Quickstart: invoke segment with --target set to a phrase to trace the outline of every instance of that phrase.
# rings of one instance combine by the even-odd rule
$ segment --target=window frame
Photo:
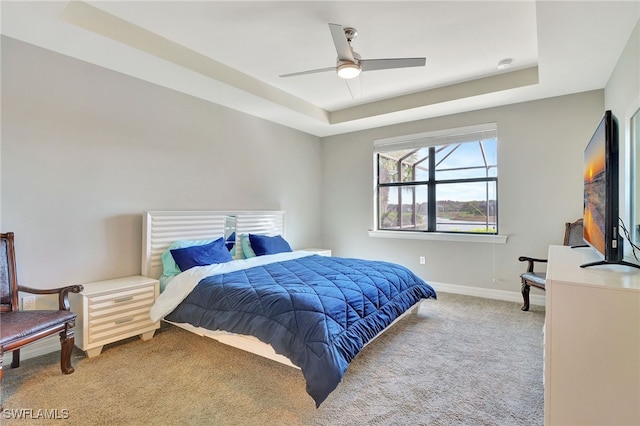
[[[498,197],[498,136],[496,122],[478,125],[378,140],[374,140],[374,153],[373,157],[374,165],[374,229],[370,232],[370,236],[404,235],[413,239],[410,235],[441,234],[458,236],[463,235],[470,236],[472,240],[492,242],[503,242],[503,238],[499,236]],[[482,183],[493,186],[495,193],[494,207],[495,211],[495,231],[490,231],[491,222],[487,220],[482,224],[487,227],[485,232],[452,230],[438,230],[437,203],[436,190],[440,185],[455,184]],[[380,194],[382,188],[426,188],[427,192],[427,229],[396,229],[382,228],[380,206]],[[482,150],[484,165],[478,167],[486,169],[486,177],[436,179],[437,167],[436,147],[441,146],[450,146],[458,144],[479,142],[492,139],[496,141],[496,157],[495,164],[488,164],[486,157]],[[418,150],[428,148],[428,179],[405,181],[399,176],[398,182],[381,182],[381,156],[386,152],[393,152],[408,149]],[[489,176],[491,167],[496,170],[495,176]],[[486,238],[475,239],[478,235]],[[401,204],[398,211],[402,214]],[[487,194],[486,203],[490,201]]]

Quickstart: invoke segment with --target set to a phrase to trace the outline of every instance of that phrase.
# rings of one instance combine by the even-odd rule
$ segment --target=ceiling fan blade
[[[345,34],[342,26],[338,24],[331,24],[330,22],[329,26],[337,54],[339,60],[343,61],[356,62],[351,48]]]
[[[329,67],[327,68],[318,69],[312,70],[304,71],[292,73],[281,75],[278,77],[290,77],[304,75],[317,73],[329,71],[334,71],[335,73],[336,68],[334,67]]]
[[[424,66],[426,63],[426,58],[394,58],[392,59],[364,59],[360,60],[362,71],[367,71],[389,69],[411,67],[415,67]]]
[[[354,78],[352,79],[346,79],[344,80],[351,95],[352,99],[360,98],[362,95],[361,85],[360,78]]]

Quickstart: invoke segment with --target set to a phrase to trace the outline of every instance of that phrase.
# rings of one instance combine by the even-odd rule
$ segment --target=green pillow
[[[252,249],[249,237],[249,234],[241,234],[240,237],[240,241],[244,257],[248,259],[249,258],[256,257],[256,255],[253,249]]]

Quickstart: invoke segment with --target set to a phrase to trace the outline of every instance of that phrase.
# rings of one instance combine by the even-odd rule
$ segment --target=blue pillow
[[[251,247],[256,255],[257,256],[287,252],[293,251],[288,243],[282,236],[278,235],[273,237],[261,235],[249,234],[249,238],[251,245]]]
[[[228,249],[231,250],[235,245],[236,237],[236,233],[234,232],[227,237],[226,242],[225,242]]]
[[[236,235],[235,230],[227,239],[225,243],[227,248],[232,256],[236,256],[236,250],[235,246],[236,242]]]
[[[229,262],[233,259],[225,244],[224,238],[220,238],[208,244],[175,249],[171,250],[171,253],[181,271],[185,271],[196,266],[203,266],[213,264]]]
[[[203,245],[208,244],[216,240],[214,239],[204,239],[202,240],[182,240],[173,242],[166,250],[162,253],[161,258],[163,266],[163,274],[169,276],[177,275],[181,272],[172,255],[170,250],[181,248],[199,245]]]

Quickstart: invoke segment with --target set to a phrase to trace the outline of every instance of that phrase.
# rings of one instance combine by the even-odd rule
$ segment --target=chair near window
[[[18,285],[17,280],[14,240],[14,233],[0,233],[0,382],[2,378],[2,362],[4,353],[12,352],[12,368],[19,368],[20,356],[20,348],[38,340],[59,333],[61,345],[61,353],[60,362],[62,373],[69,374],[74,372],[70,359],[74,343],[74,334],[73,329],[75,325],[76,313],[71,312],[68,297],[69,292],[79,293],[84,289],[80,284],[61,288],[44,290],[30,288]],[[18,307],[18,291],[34,294],[58,294],[58,310],[34,310],[20,311]]]
[[[522,294],[524,303],[521,309],[528,312],[530,306],[529,297],[530,287],[535,287],[545,291],[546,283],[546,272],[535,272],[536,263],[546,263],[548,259],[539,259],[523,256],[517,259],[522,262],[528,262],[527,271],[520,275],[522,283]],[[574,222],[569,222],[565,223],[565,231],[563,244],[566,246],[584,246],[583,235],[583,219],[579,219]]]

